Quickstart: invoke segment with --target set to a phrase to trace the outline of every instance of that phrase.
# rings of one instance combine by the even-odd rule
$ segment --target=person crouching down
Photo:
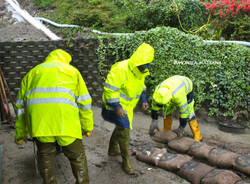
[[[164,126],[163,131],[171,130],[173,118],[172,119],[172,114],[176,107],[179,109],[180,119],[179,118],[180,124],[178,129],[173,130],[178,136],[182,136],[187,123],[188,122],[193,134],[193,138],[197,141],[203,140],[200,134],[200,130],[195,116],[194,109],[193,86],[192,81],[188,77],[176,75],[167,79],[158,85],[155,89],[153,95],[152,110],[151,112],[152,122],[150,126],[149,133],[150,135],[154,135],[155,130],[159,130],[158,125],[158,111],[162,108],[164,115]]]
[[[137,49],[129,59],[115,63],[108,74],[104,86],[103,99],[102,116],[105,120],[115,124],[115,128],[110,139],[108,152],[109,156],[121,155],[122,159],[122,167],[125,172],[130,175],[134,175],[135,173],[132,167],[130,162],[128,149],[130,137],[129,134],[132,128],[133,114],[133,110],[136,106],[139,100],[141,99],[143,103],[142,104],[144,110],[148,109],[148,104],[146,98],[146,87],[144,83],[146,75],[149,75],[148,64],[152,62],[154,57],[154,50],[149,44],[143,43]]]

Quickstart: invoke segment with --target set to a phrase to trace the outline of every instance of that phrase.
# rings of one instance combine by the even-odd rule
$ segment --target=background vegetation
[[[222,9],[224,10],[227,6],[225,5],[213,10],[209,9],[203,1],[197,0],[116,0],[46,0],[33,0],[37,5],[45,10],[44,16],[49,18],[59,23],[74,24],[89,28],[107,32],[132,32],[140,30],[147,30],[159,26],[169,26],[178,28],[180,30],[200,36],[206,39],[239,39],[249,41],[250,37],[249,25],[250,19],[249,13],[250,9],[246,9],[246,12],[242,10],[225,21],[225,19],[217,19],[221,16],[218,12]],[[207,2],[214,3],[212,0],[204,0]],[[218,20],[220,20],[220,26],[218,26]],[[237,1],[245,1],[241,0],[234,0]],[[235,11],[237,7],[235,4]]]
[[[155,57],[150,71],[151,75],[146,80],[147,86],[149,90],[148,93],[150,99],[155,86],[167,78],[173,75],[184,75],[189,76],[195,85],[194,90],[196,104],[195,108],[198,109],[202,106],[207,108],[210,115],[225,117],[232,117],[236,112],[243,111],[247,114],[248,110],[250,95],[250,72],[249,68],[250,52],[248,48],[234,44],[224,43],[210,44],[205,42],[199,37],[184,33],[175,28],[165,27],[159,27],[146,31],[142,31],[126,36],[112,38],[112,41],[108,41],[101,37],[98,52],[100,63],[100,68],[101,74],[105,77],[113,61],[119,61],[128,58],[142,42],[146,42],[152,45],[155,50]]]
[[[195,84],[195,88],[196,110],[202,106],[208,109],[210,115],[226,117],[231,117],[239,112],[243,112],[248,119],[248,124],[250,124],[248,116],[249,112],[250,86],[250,69],[249,71],[250,52],[249,48],[233,44],[224,43],[212,44],[204,43],[202,39],[224,39],[249,41],[250,32],[249,25],[250,20],[249,15],[250,9],[242,10],[237,8],[238,13],[227,18],[220,12],[226,10],[229,6],[225,4],[219,6],[215,0],[206,0],[204,1],[196,0],[107,0],[33,0],[37,5],[44,10],[44,16],[59,23],[68,24],[75,24],[92,29],[108,32],[126,32],[135,33],[126,36],[114,37],[109,38],[99,37],[100,43],[98,50],[100,74],[105,78],[111,64],[118,61],[128,58],[133,52],[142,42],[146,42],[152,45],[155,49],[156,53],[151,71],[151,75],[147,80],[148,92],[149,98],[155,86],[166,78],[176,74],[189,76]],[[61,31],[65,34],[65,38],[72,38],[83,29],[67,29]],[[246,2],[239,0],[235,0],[236,2]],[[82,33],[86,37],[86,32]],[[236,8],[239,4],[234,5]]]

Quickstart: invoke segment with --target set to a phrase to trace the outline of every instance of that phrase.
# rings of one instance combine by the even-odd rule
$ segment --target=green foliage
[[[134,8],[130,10],[130,13],[127,20],[127,26],[132,30],[148,30],[148,29],[156,27],[158,24],[159,26],[163,25],[176,27],[178,23],[177,18],[175,15],[175,11],[174,11],[173,7],[170,7],[170,3],[166,1],[162,1],[155,3],[146,4],[140,3],[136,3],[136,0],[134,3]]]
[[[54,12],[48,12],[53,20],[59,23],[68,24],[73,24],[85,27],[86,28],[97,29],[102,31],[111,32],[127,32],[126,25],[125,27],[126,12],[119,9],[112,1],[90,0],[89,1],[77,0],[72,1],[70,0],[57,0],[52,4],[56,7]],[[46,5],[49,6],[49,4]]]
[[[250,20],[250,16],[246,14],[244,15],[243,16],[238,18],[238,20],[234,21],[230,21],[229,23],[234,29],[233,33],[231,33],[231,39],[236,40],[241,40],[250,41],[250,23],[249,25]]]
[[[34,0],[34,2],[37,6],[46,7],[51,6],[53,4],[54,0]]]
[[[59,23],[68,24],[74,24],[82,26],[86,28],[95,29],[106,32],[132,32],[140,30],[148,30],[160,26],[169,26],[178,28],[180,30],[184,30],[187,32],[198,35],[206,39],[220,39],[221,36],[227,40],[229,39],[238,40],[244,40],[249,41],[250,37],[249,28],[249,14],[244,14],[244,16],[237,16],[237,19],[228,19],[228,22],[223,29],[220,26],[216,25],[216,21],[209,22],[211,23],[210,27],[205,26],[208,19],[207,13],[205,9],[205,5],[200,4],[200,0],[121,0],[73,0],[75,1],[67,0],[33,0],[35,4],[43,8],[44,12],[44,16]],[[211,17],[214,21],[214,16],[212,13]],[[177,19],[179,15],[180,20]]]
[[[148,2],[140,0],[142,1],[135,1],[131,2],[130,6],[127,6],[129,14],[127,21],[128,27],[132,30],[147,30],[154,27],[159,26],[168,26],[180,28],[180,24],[177,19],[177,15],[180,15],[182,25],[186,29],[195,29],[205,24],[207,20],[207,16],[204,14],[205,10],[200,4],[200,0],[192,0],[194,1],[186,0],[167,0],[163,1],[161,0],[157,0]]]
[[[156,85],[167,78],[173,75],[184,75],[189,76],[194,83],[195,104],[195,108],[198,109],[202,106],[208,107],[210,115],[221,115],[227,117],[232,116],[237,112],[241,110],[246,110],[249,105],[250,93],[249,94],[250,78],[250,72],[249,68],[250,52],[249,48],[229,43],[218,43],[214,44],[204,43],[202,39],[196,36],[184,33],[175,28],[165,27],[158,27],[147,31],[137,32],[133,34],[125,36],[115,37],[107,41],[106,38],[101,41],[99,46],[98,53],[101,65],[99,66],[104,78],[107,73],[111,65],[115,61],[119,61],[128,58],[142,42],[148,43],[154,47],[155,51],[155,58],[150,71],[151,75],[146,78],[146,84],[148,88],[148,95],[151,96]]]
[[[54,21],[61,23],[74,24],[107,32],[133,32],[137,30],[147,30],[159,26],[170,26],[179,28],[179,23],[176,15],[179,14],[184,28],[187,29],[194,29],[201,26],[206,22],[207,18],[204,13],[198,0],[189,1],[191,0],[141,0],[134,1],[134,0],[84,0],[77,0],[73,1],[69,0],[58,0],[54,1],[50,0],[34,0],[38,6],[46,7],[55,6],[55,11],[47,12]]]
[[[209,16],[205,15],[205,9],[204,7],[200,5],[200,0],[175,0],[178,6],[181,20],[181,22],[184,28],[188,30],[191,29],[196,29],[205,24],[206,24],[208,17]]]
[[[205,2],[200,1],[202,5],[203,3],[203,8],[206,7],[207,14],[211,14],[211,23],[210,21],[211,29],[215,31],[214,32],[215,34],[210,36],[210,39],[221,39],[217,37],[221,35],[224,39],[229,40],[242,40],[249,41],[250,39],[250,27],[249,23],[250,19],[250,15],[249,13],[250,11],[247,5],[248,1],[236,0],[229,1],[223,0],[225,1],[218,0],[214,1],[210,0],[205,0]]]

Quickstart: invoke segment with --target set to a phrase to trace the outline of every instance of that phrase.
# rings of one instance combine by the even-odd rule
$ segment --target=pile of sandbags
[[[201,159],[205,159],[211,165],[217,166],[217,167],[225,169],[234,169],[243,173],[250,176],[250,157],[244,156],[242,156],[236,153],[226,150],[220,148],[216,148],[212,146],[207,145],[206,143],[200,142],[194,142],[189,149],[188,154],[196,158]]]
[[[206,144],[206,143],[202,142],[198,142],[191,138],[187,137],[177,137],[176,133],[170,130],[171,131],[161,132],[156,132],[156,134],[151,138],[156,141],[167,144],[168,147],[177,152],[184,153],[186,153],[192,156],[197,159],[203,159],[211,165],[216,166],[220,168],[227,169],[234,169],[243,173],[247,175],[250,175],[250,157],[242,156],[236,153],[212,146]]]
[[[136,158],[141,161],[151,164],[155,165],[168,171],[176,173],[183,178],[189,181],[193,184],[237,184],[241,184],[241,178],[236,174],[230,170],[226,170],[218,169],[204,163],[193,160],[191,156],[184,154],[180,154],[168,153],[166,148],[155,148],[147,146],[140,148],[136,151]],[[211,154],[218,153],[224,153],[230,156],[232,156],[229,153],[221,150],[220,151],[216,150]],[[241,164],[243,167],[244,160],[245,159],[241,158]],[[204,147],[205,149],[209,148],[205,145],[197,146],[198,147],[206,146]],[[223,159],[221,163],[225,164]],[[203,151],[207,154],[207,150]],[[199,149],[195,147],[192,149]]]

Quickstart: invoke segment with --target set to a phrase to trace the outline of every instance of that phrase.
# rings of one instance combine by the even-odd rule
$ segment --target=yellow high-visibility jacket
[[[139,100],[143,90],[146,90],[146,87],[144,83],[146,75],[149,75],[149,70],[145,69],[144,73],[140,72],[137,66],[147,64],[152,62],[154,58],[154,49],[148,44],[144,43],[138,47],[138,48],[132,55],[129,59],[119,62],[115,63],[111,68],[104,85],[103,100],[104,107],[108,110],[115,110],[108,103],[119,103],[126,112],[128,116],[129,124],[129,128],[132,129],[133,111]]]
[[[169,115],[174,111],[177,106],[178,110],[179,108],[180,118],[192,118],[194,115],[194,100],[192,100],[189,104],[187,101],[187,96],[193,89],[193,83],[188,77],[176,75],[167,79],[158,85],[155,89],[153,96],[152,110],[159,111],[161,107],[160,107],[162,104],[163,108],[164,116]]]
[[[16,128],[16,132],[15,136],[16,140],[27,138],[28,134],[32,137],[61,136],[77,138],[82,140],[82,131],[93,131],[93,113],[91,109],[92,98],[89,94],[84,81],[79,71],[74,67],[70,65],[71,57],[68,53],[58,48],[50,53],[44,62],[31,69],[25,76],[22,81],[20,90],[19,90],[15,107],[17,112]]]

